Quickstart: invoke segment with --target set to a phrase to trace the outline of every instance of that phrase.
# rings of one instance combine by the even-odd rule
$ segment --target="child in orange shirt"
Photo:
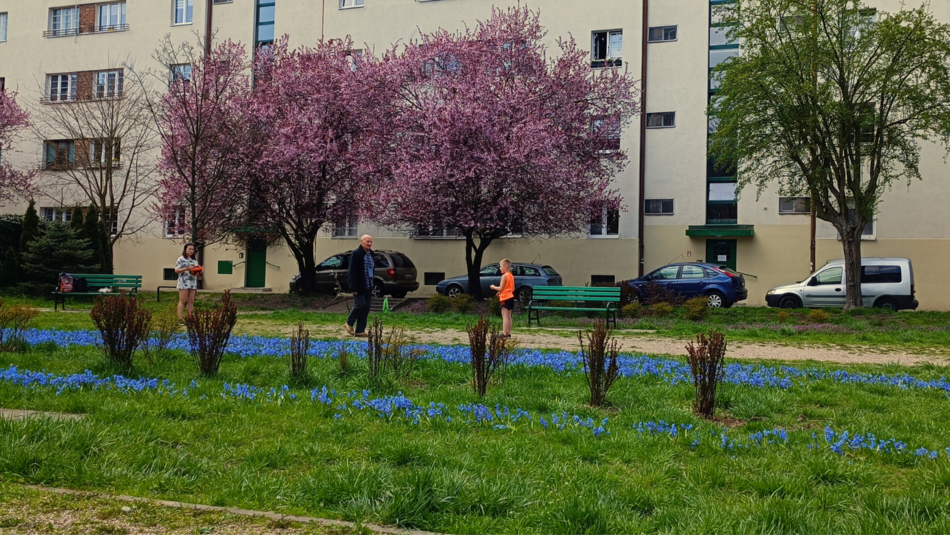
[[[503,320],[503,335],[506,337],[511,337],[512,321],[512,316],[514,305],[514,295],[515,283],[513,274],[511,272],[511,264],[510,260],[506,258],[499,263],[502,274],[499,286],[491,285],[490,288],[498,292],[497,296],[501,305],[501,312]]]

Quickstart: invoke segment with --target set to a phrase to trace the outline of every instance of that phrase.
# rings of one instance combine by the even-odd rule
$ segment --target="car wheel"
[[[408,292],[395,292],[391,295],[395,298],[400,298],[398,299],[405,298],[407,294],[407,293]]]
[[[895,312],[899,310],[899,305],[895,299],[889,298],[882,298],[876,302],[874,306],[881,309],[893,311]]]
[[[708,307],[713,308],[718,308],[725,307],[725,302],[724,295],[717,291],[713,291],[706,294],[707,299],[707,303]]]
[[[796,296],[791,295],[787,295],[782,297],[779,301],[779,308],[787,309],[798,308],[802,308],[802,304],[800,299]]]
[[[382,284],[378,282],[373,282],[372,294],[373,298],[382,298],[384,295],[384,290]]]
[[[464,294],[462,287],[458,285],[450,285],[446,290],[445,295],[450,298],[453,299],[459,295]]]
[[[533,293],[533,289],[528,286],[524,286],[518,290],[517,295],[517,299],[522,303],[527,304],[531,300]]]

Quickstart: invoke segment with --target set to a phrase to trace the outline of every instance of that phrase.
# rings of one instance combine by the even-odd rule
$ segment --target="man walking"
[[[371,235],[363,235],[360,239],[360,245],[350,256],[348,272],[348,286],[354,297],[354,305],[348,317],[344,326],[347,333],[360,337],[367,337],[365,330],[371,303],[374,280],[374,261],[371,247],[373,242]]]

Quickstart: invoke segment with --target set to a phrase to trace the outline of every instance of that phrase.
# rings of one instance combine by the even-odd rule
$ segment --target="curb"
[[[37,491],[63,495],[81,496],[115,500],[133,503],[140,503],[206,512],[228,513],[241,516],[258,517],[276,521],[286,521],[332,527],[344,527],[356,530],[359,527],[368,529],[374,532],[395,535],[440,535],[438,533],[370,524],[358,524],[346,521],[281,514],[272,512],[258,511],[227,507],[215,506],[120,495],[116,495],[85,491],[24,484],[23,488]]]

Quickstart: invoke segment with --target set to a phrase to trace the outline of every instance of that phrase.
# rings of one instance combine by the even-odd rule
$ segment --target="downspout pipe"
[[[638,203],[638,277],[642,277],[644,273],[644,254],[645,248],[644,243],[645,183],[646,141],[646,129],[647,77],[647,52],[649,25],[649,0],[642,0],[642,34],[641,57],[641,92],[640,115]]]
[[[210,57],[212,45],[212,35],[213,27],[212,22],[213,4],[213,0],[207,0],[206,7],[206,16],[205,55]]]

